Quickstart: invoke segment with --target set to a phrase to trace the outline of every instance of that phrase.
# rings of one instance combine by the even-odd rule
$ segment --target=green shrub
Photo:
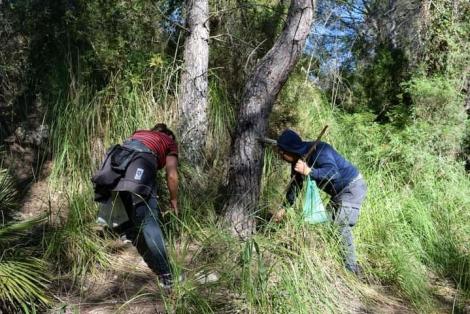
[[[422,143],[431,146],[438,155],[451,155],[455,156],[461,151],[461,147],[465,133],[465,128],[466,114],[463,104],[463,100],[454,83],[445,77],[439,77],[429,78],[417,77],[404,84],[405,89],[411,96],[413,103],[413,110],[414,118],[422,124],[420,132],[427,134],[429,143]]]

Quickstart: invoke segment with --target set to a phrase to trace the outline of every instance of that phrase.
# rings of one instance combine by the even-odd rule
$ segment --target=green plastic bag
[[[304,221],[311,224],[315,224],[322,223],[326,222],[330,220],[328,215],[322,202],[318,188],[316,185],[315,181],[310,178],[310,176],[307,176],[307,185],[303,209]]]

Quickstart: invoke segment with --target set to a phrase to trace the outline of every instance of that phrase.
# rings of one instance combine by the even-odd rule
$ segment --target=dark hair
[[[162,123],[159,123],[154,126],[154,127],[150,129],[151,131],[160,132],[164,133],[168,135],[174,140],[176,141],[176,138],[173,132],[169,129],[168,128],[166,124]]]

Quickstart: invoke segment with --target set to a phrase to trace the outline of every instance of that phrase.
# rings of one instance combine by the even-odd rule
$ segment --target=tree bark
[[[209,11],[208,0],[186,0],[187,18],[187,25],[189,33],[184,46],[184,63],[180,81],[179,114],[180,119],[179,128],[183,150],[188,161],[195,166],[201,166],[204,161],[204,151],[206,140],[208,122],[207,111],[208,75],[209,45]]]
[[[274,102],[280,90],[302,54],[306,39],[309,33],[313,17],[313,0],[291,0],[288,16],[285,27],[274,45],[255,67],[245,86],[238,115],[237,123],[234,140],[231,149],[229,175],[229,192],[228,199],[224,207],[224,220],[232,232],[242,238],[247,238],[255,231],[256,223],[255,217],[259,200],[264,151],[257,138],[266,134],[269,116]]]

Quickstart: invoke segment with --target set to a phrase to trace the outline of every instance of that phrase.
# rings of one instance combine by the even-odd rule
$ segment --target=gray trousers
[[[357,267],[357,263],[356,254],[352,230],[358,219],[361,205],[367,193],[367,186],[362,176],[357,178],[347,186],[337,195],[332,198],[328,206],[332,209],[334,225],[337,225],[340,232],[343,246],[345,263],[346,268],[352,271],[356,271]]]

